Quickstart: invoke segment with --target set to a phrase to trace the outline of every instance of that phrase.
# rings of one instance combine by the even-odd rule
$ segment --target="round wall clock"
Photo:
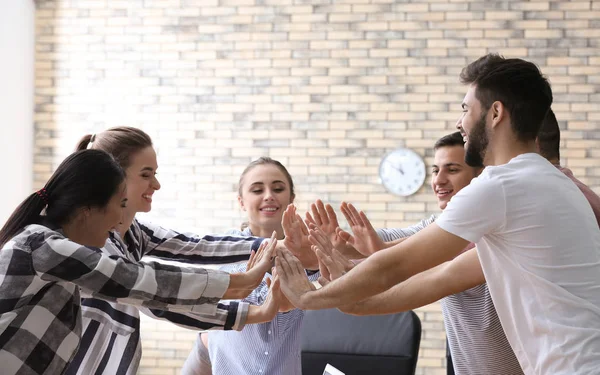
[[[412,150],[405,148],[398,148],[385,155],[382,160],[379,167],[379,173],[382,183],[389,192],[402,196],[408,196],[417,192],[424,182],[426,175],[425,164],[421,156]]]

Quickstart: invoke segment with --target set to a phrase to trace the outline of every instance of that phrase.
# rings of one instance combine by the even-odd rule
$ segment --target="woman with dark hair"
[[[145,256],[152,256],[175,261],[199,264],[230,263],[248,259],[264,239],[250,236],[200,236],[164,228],[149,221],[136,217],[137,212],[150,212],[154,192],[161,188],[156,176],[158,168],[156,154],[150,137],[140,129],[129,127],[116,127],[97,134],[84,136],[78,145],[78,149],[90,148],[103,150],[114,156],[125,172],[128,204],[124,211],[122,223],[117,227],[118,234],[111,237],[101,249],[102,253],[125,257],[134,263],[146,262]],[[240,293],[246,297],[261,281],[268,266],[256,266],[242,273],[234,273],[208,282],[208,288],[223,291],[229,287],[230,293],[206,300],[206,312],[202,314],[186,313],[177,308],[149,309],[101,300],[85,293],[82,302],[84,339],[66,374],[80,374],[133,375],[137,373],[141,356],[140,323],[140,311],[154,318],[169,321],[183,327],[198,330],[241,330],[246,324],[270,321],[274,316],[267,316],[260,307],[244,302],[220,303],[220,299],[240,298]],[[198,288],[197,282],[182,278],[182,288]],[[264,236],[271,237],[272,231]],[[273,238],[273,247],[277,241]],[[246,282],[250,278],[252,283]]]
[[[179,269],[131,262],[123,257],[108,256],[99,250],[120,223],[127,200],[123,171],[111,156],[99,150],[87,150],[77,152],[66,158],[43,188],[29,196],[15,211],[0,231],[0,359],[3,374],[59,374],[65,371],[82,339],[82,315],[80,311],[80,290],[103,299],[151,308],[164,309],[176,308],[181,312],[206,313],[206,301],[221,299],[224,290],[206,287],[212,279],[229,278],[223,272],[198,269]],[[273,317],[279,305],[275,298],[264,305],[265,315]],[[270,261],[263,256],[253,270],[270,266]],[[195,288],[185,288],[182,274]]]

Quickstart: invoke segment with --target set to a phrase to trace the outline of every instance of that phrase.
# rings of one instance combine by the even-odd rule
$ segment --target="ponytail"
[[[76,147],[75,151],[79,151],[87,149],[89,144],[90,144],[92,137],[93,137],[92,134],[89,134],[85,135],[81,138]]]
[[[46,206],[45,202],[39,194],[37,192],[33,193],[24,200],[13,213],[6,222],[0,231],[0,249],[12,238],[16,235],[26,226],[32,224],[40,223],[40,215],[42,211]]]
[[[41,223],[41,214],[45,207],[45,219],[55,225],[61,226],[70,220],[79,208],[86,207],[105,207],[125,178],[124,172],[112,156],[103,151],[97,150],[84,150],[73,153],[61,163],[43,188],[27,197],[16,209],[0,231],[0,248],[28,225]]]

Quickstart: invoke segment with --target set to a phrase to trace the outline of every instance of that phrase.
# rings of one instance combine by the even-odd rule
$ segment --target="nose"
[[[156,177],[155,175],[153,182],[152,188],[155,190],[159,190],[161,188],[161,184],[160,183]]]
[[[274,199],[273,196],[273,191],[271,189],[267,188],[266,190],[265,188],[264,199],[265,201],[269,201]]]
[[[462,130],[462,120],[464,115],[465,114],[461,115],[457,121],[455,126],[458,130]]]
[[[447,183],[448,182],[447,175],[447,174],[442,168],[437,174],[433,176],[433,181],[434,185],[443,185]]]

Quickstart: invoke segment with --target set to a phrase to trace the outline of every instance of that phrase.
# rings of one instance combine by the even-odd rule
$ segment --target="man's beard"
[[[476,124],[468,136],[468,142],[465,149],[465,160],[466,164],[472,167],[484,167],[483,162],[487,149],[489,141],[488,135],[486,129],[486,121],[487,112],[483,113],[480,119]]]

